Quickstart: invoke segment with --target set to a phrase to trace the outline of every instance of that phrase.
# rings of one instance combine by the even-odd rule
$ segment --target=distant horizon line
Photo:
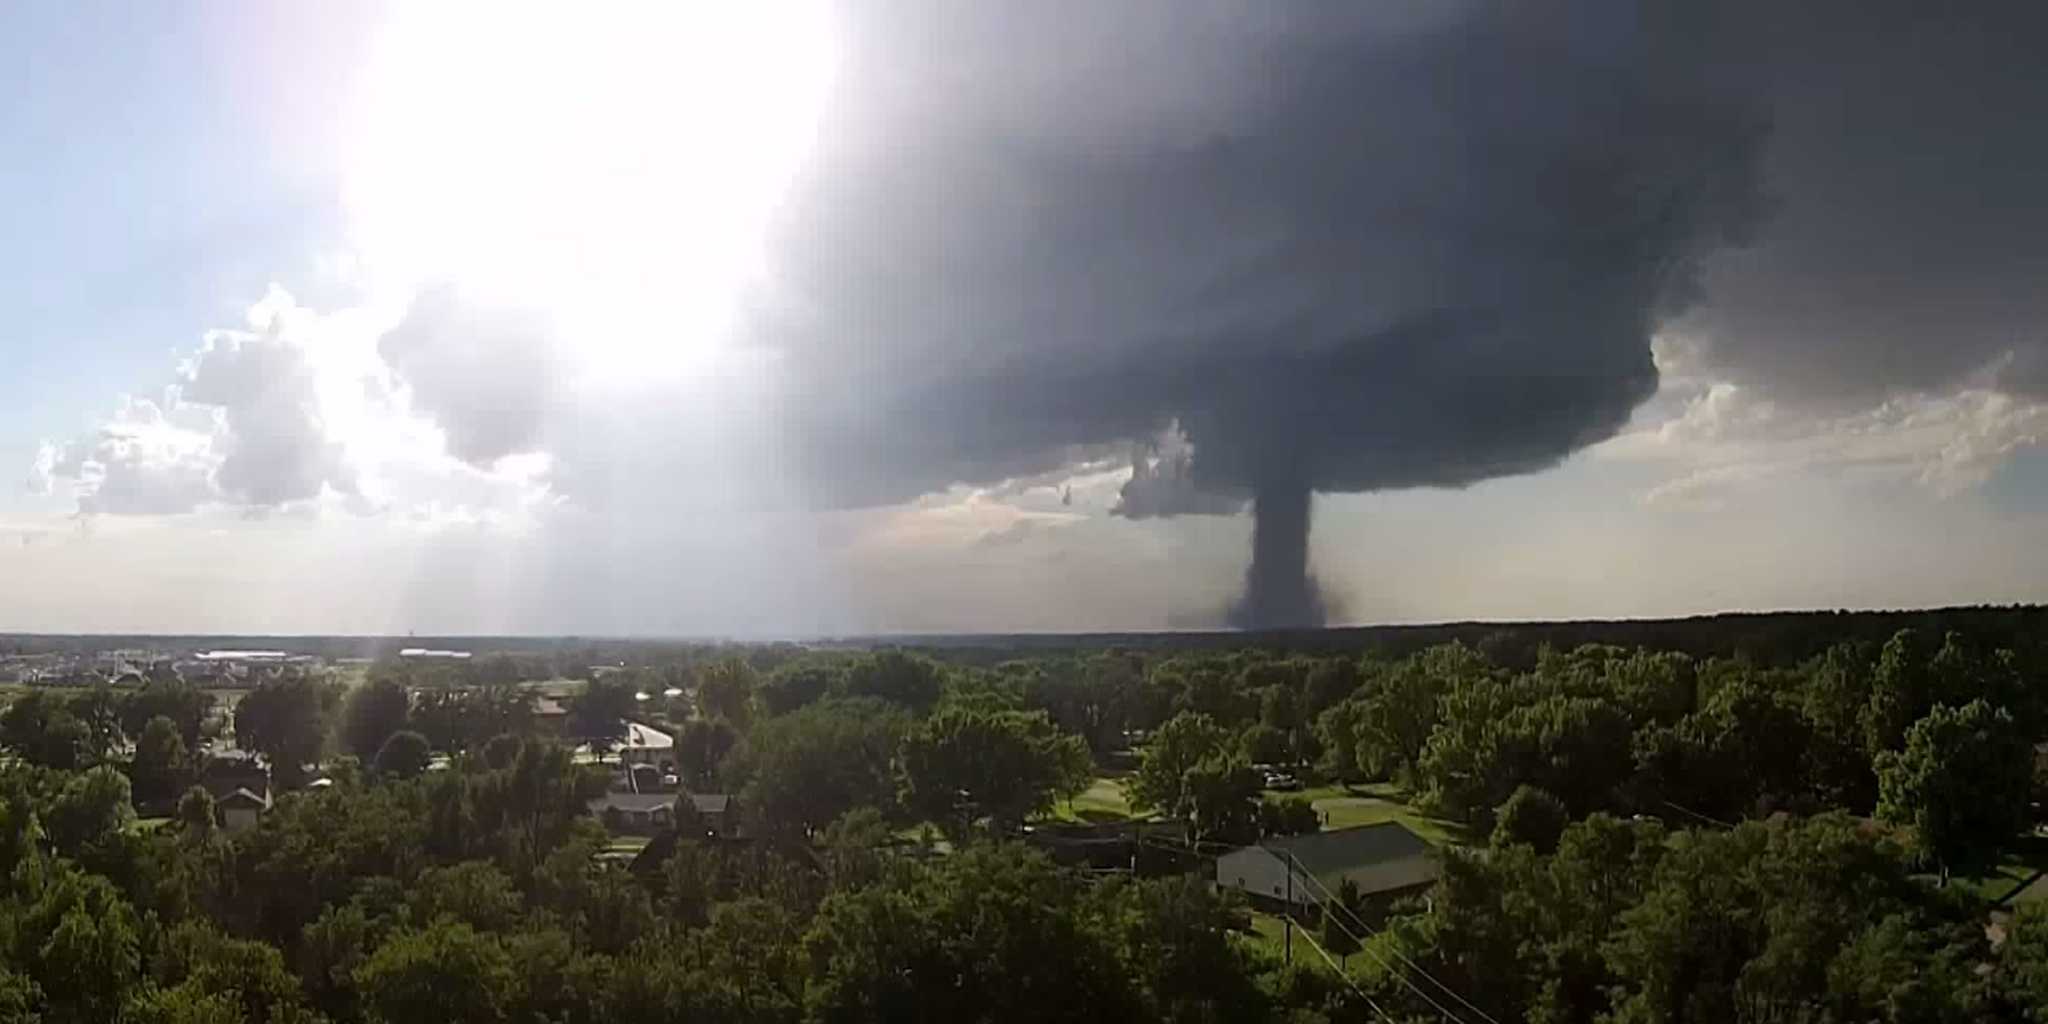
[[[1045,630],[878,631],[869,633],[753,634],[632,634],[511,632],[503,633],[304,633],[92,631],[63,632],[0,631],[0,640],[55,638],[99,639],[340,640],[367,641],[443,640],[577,640],[581,641],[756,644],[942,640],[1018,637],[1045,639],[1135,636],[1160,637],[1292,636],[1382,630],[1415,630],[1489,626],[1498,627],[1678,623],[1717,619],[1828,615],[1891,615],[1998,610],[2048,610],[2048,602],[1985,603],[1918,607],[1729,609],[1681,615],[1558,618],[1476,618],[1405,622],[1364,623],[1264,630],[1163,627],[1159,628],[1073,631]]]

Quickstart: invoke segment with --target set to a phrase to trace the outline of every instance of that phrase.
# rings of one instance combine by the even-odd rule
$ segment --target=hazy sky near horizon
[[[777,635],[901,631],[1117,630],[1216,625],[1244,581],[1253,492],[1315,489],[1311,563],[1337,622],[1652,616],[1739,609],[2048,601],[2048,76],[2037,56],[2048,4],[2000,0],[1940,12],[1907,0],[1799,4],[1412,2],[1320,7],[1156,0],[1035,4],[765,2],[751,5],[29,3],[0,16],[0,184],[8,207],[0,291],[0,631]]]

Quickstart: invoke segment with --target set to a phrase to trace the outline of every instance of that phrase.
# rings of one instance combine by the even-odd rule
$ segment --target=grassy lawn
[[[1142,816],[1133,810],[1124,794],[1119,778],[1111,776],[1097,776],[1086,790],[1074,797],[1072,801],[1056,802],[1044,820],[1067,823],[1097,824],[1131,820]]]
[[[650,841],[650,837],[635,835],[613,835],[610,840],[605,852],[638,854]]]
[[[1054,816],[1061,820],[1095,823],[1127,820],[1134,817],[1134,812],[1127,800],[1119,780],[1108,776],[1096,777],[1087,790],[1077,796],[1069,803],[1055,808]]]
[[[1397,820],[1422,838],[1436,845],[1468,842],[1464,826],[1455,822],[1426,816],[1404,800],[1398,788],[1389,783],[1382,782],[1352,786],[1337,784],[1310,788],[1293,792],[1268,791],[1266,795],[1273,798],[1300,797],[1309,799],[1316,810],[1327,815],[1325,830],[1338,829]]]
[[[1374,783],[1355,786],[1328,785],[1290,792],[1268,791],[1263,795],[1272,798],[1300,797],[1308,799],[1317,810],[1328,815],[1325,829],[1338,829],[1397,820],[1429,842],[1440,845],[1467,841],[1461,824],[1428,817],[1406,802],[1397,788],[1388,783]],[[1070,802],[1054,806],[1050,819],[1063,822],[1094,823],[1125,821],[1140,817],[1129,804],[1118,777],[1101,776]]]
[[[1284,923],[1280,917],[1260,912],[1251,912],[1251,931],[1242,934],[1246,942],[1270,954],[1275,958],[1282,957],[1284,950]],[[1307,954],[1313,956],[1312,951]]]
[[[1251,931],[1239,934],[1243,942],[1277,960],[1284,958],[1286,951],[1284,924],[1282,917],[1254,911],[1251,915]],[[1304,932],[1309,930],[1302,925],[1296,924],[1293,950],[1294,962],[1334,976],[1337,968],[1323,959]],[[1354,975],[1372,968],[1365,954],[1355,952],[1347,957],[1341,958],[1343,971]]]
[[[168,817],[142,817],[135,820],[129,827],[130,831],[141,833],[151,832],[167,825],[172,819]]]
[[[2020,902],[2048,899],[2048,878],[2043,877],[2048,871],[2048,837],[2033,836],[2023,840],[2009,851],[1995,867],[1969,875],[1959,874],[1952,876],[1950,884],[1973,894],[1988,903]]]

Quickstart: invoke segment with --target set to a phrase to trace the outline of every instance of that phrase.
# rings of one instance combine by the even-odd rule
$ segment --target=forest
[[[358,676],[279,671],[233,701],[176,679],[126,689],[18,690],[0,716],[0,1020],[178,1022],[1095,1020],[1224,1021],[2048,1021],[2048,851],[2041,836],[2048,647],[2006,623],[1910,622],[1882,635],[1852,628],[1821,644],[1824,616],[1776,648],[1449,641],[1340,651],[1265,643],[989,649],[710,645],[630,652],[602,672],[547,651],[512,650],[453,665],[380,660]],[[1386,806],[1430,840],[1439,874],[1427,890],[1369,906],[1340,895],[1295,919],[1285,946],[1262,930],[1273,914],[1214,884],[1215,852],[1330,826],[1334,812]],[[672,812],[658,834],[627,837],[593,805],[641,776],[621,766],[633,722],[671,734]],[[1109,869],[1068,863],[1042,840],[1057,829],[1120,828],[1139,821],[1186,856]],[[259,819],[234,825],[210,782],[255,763],[275,793]],[[705,821],[690,794],[730,795],[737,819]],[[539,712],[559,692],[559,720]]]

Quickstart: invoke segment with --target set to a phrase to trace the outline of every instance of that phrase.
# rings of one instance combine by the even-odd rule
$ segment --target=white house
[[[673,761],[675,756],[673,736],[636,722],[626,722],[626,732],[619,744],[619,754],[622,761],[657,765],[664,761]]]
[[[1439,870],[1429,844],[1396,821],[1288,837],[1276,837],[1225,854],[1216,861],[1216,883],[1219,887],[1239,890],[1261,902],[1293,902],[1300,906],[1320,905],[1325,892],[1334,893],[1343,879],[1352,881],[1363,896],[1393,894],[1423,887],[1434,881]]]

